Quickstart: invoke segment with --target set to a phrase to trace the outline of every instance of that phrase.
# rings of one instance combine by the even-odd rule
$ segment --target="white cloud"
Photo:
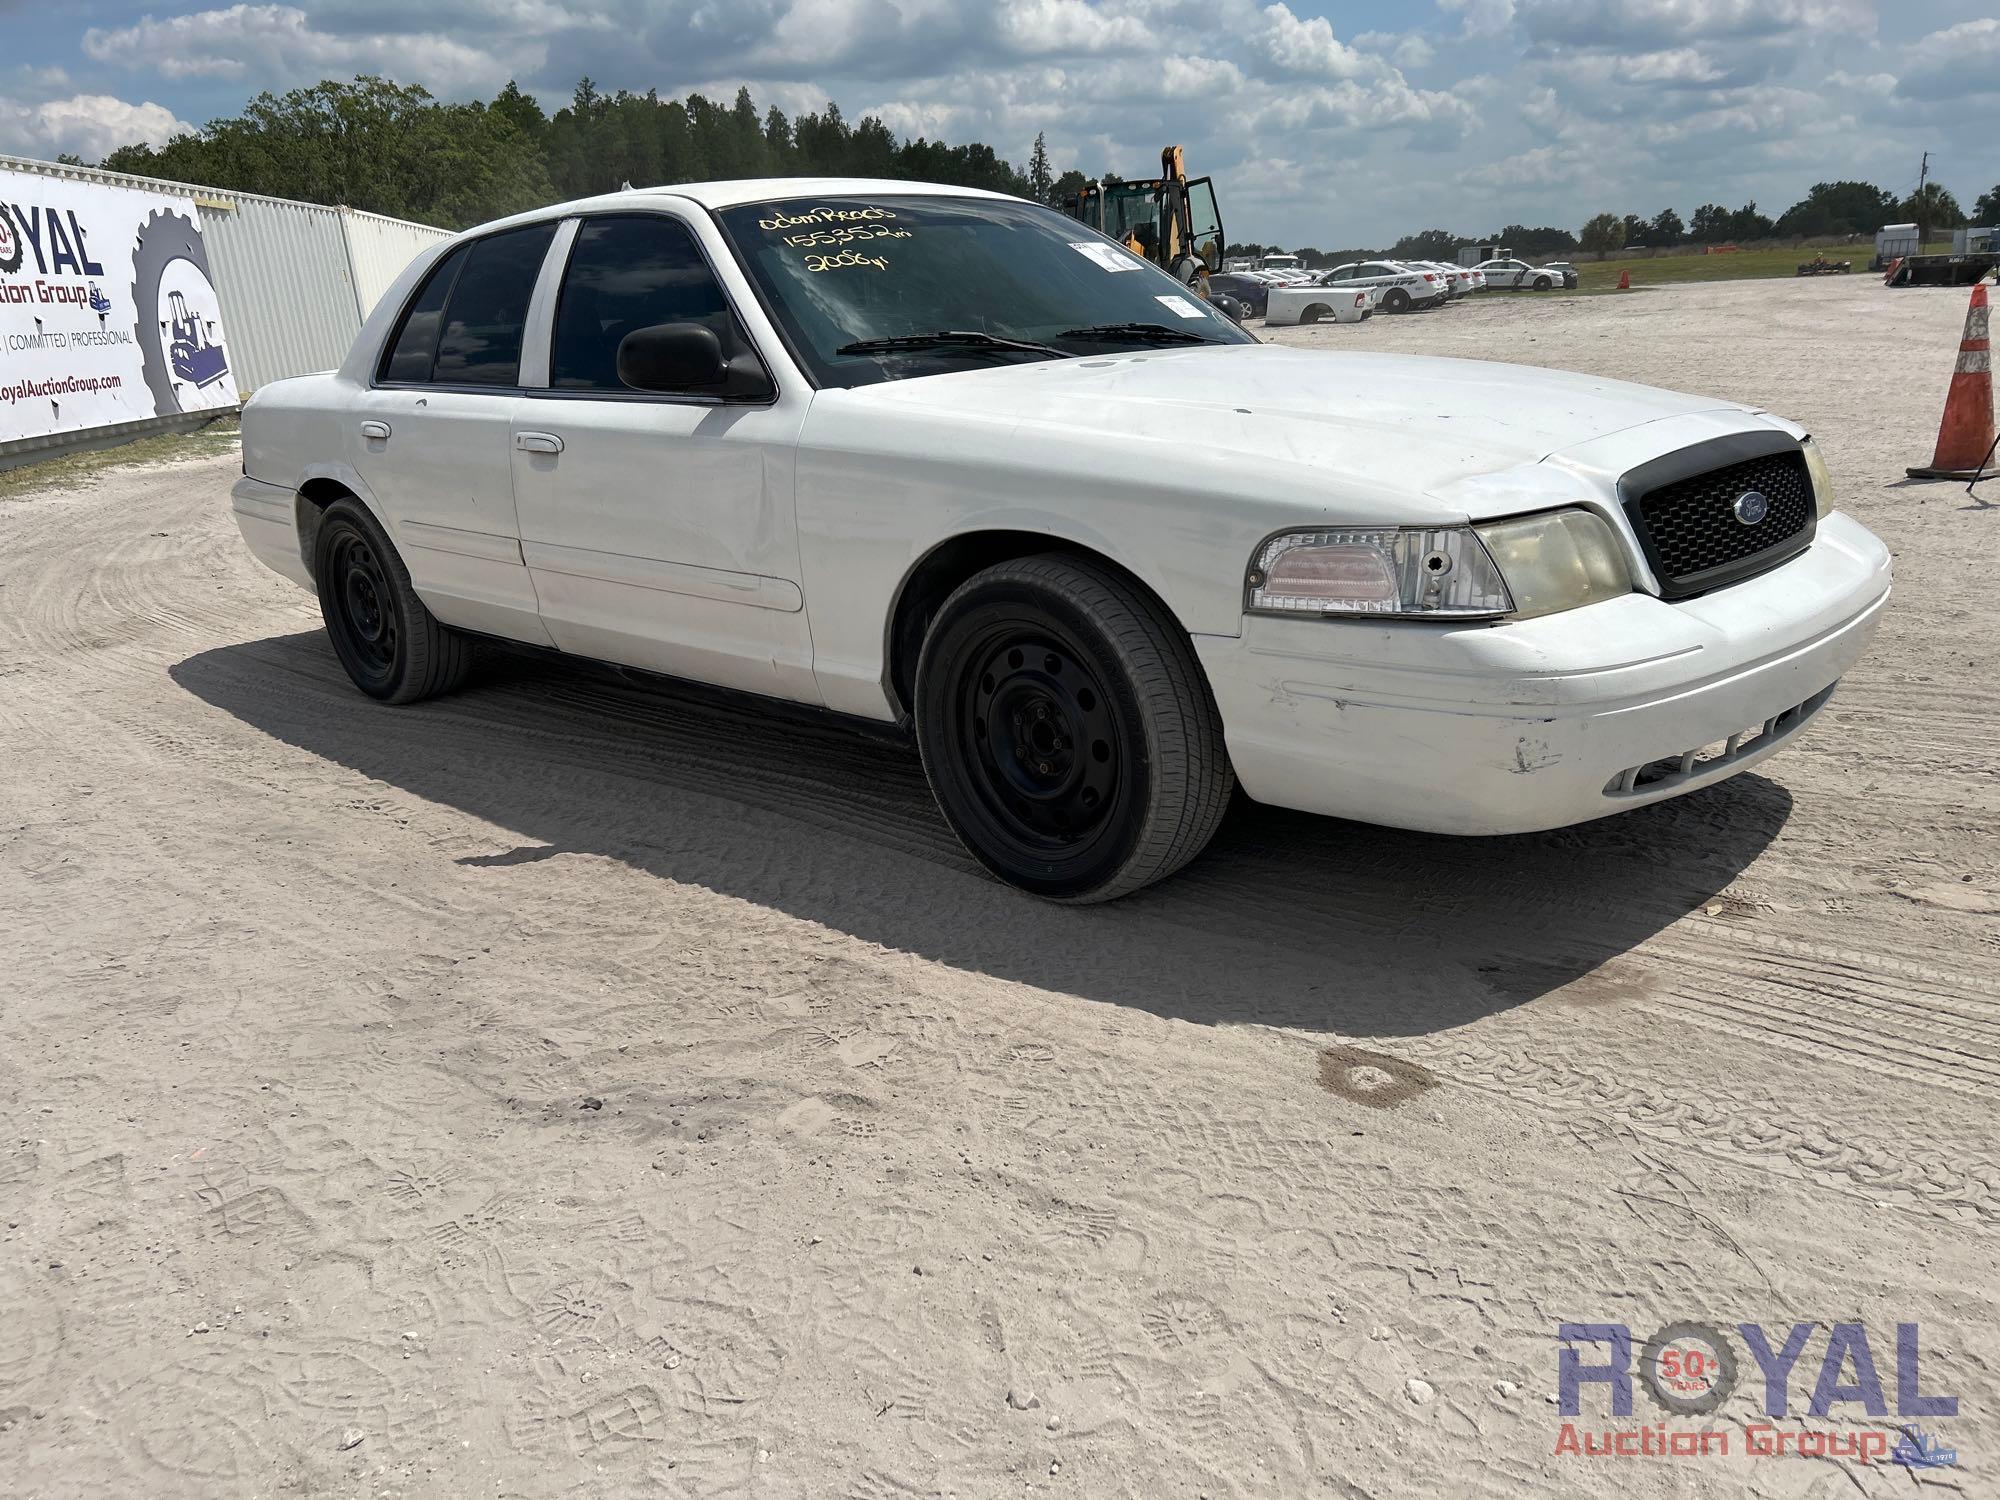
[[[1460,15],[1463,34],[1474,38],[1496,36],[1508,30],[1515,18],[1516,0],[1437,0],[1441,10]]]
[[[150,69],[169,79],[221,78],[253,80],[257,87],[315,81],[323,77],[372,72],[423,85],[440,94],[496,87],[514,74],[539,67],[544,54],[539,45],[508,42],[489,50],[438,33],[340,34],[316,29],[305,11],[293,5],[240,4],[160,19],[149,16],[130,26],[86,30],[81,44],[85,55],[97,62],[127,69]]]
[[[995,20],[1001,37],[1016,54],[1053,56],[1145,49],[1151,38],[1150,28],[1138,16],[1122,15],[1080,0],[1020,0],[999,9]]]
[[[1380,67],[1380,62],[1348,47],[1335,38],[1330,22],[1325,17],[1299,18],[1286,5],[1281,3],[1265,7],[1262,27],[1250,34],[1251,45],[1279,73],[1346,79],[1365,75]]]
[[[1372,31],[1359,34],[1353,39],[1357,48],[1388,55],[1400,68],[1422,68],[1435,60],[1436,50],[1430,41],[1420,33],[1399,34]]]
[[[1455,180],[1462,185],[1471,187],[1504,188],[1530,187],[1542,188],[1575,182],[1585,172],[1585,163],[1578,153],[1563,147],[1543,146],[1469,168],[1458,173]]]
[[[1647,48],[1684,41],[1780,36],[1794,42],[1829,33],[1871,33],[1875,26],[1875,10],[1868,0],[1517,0],[1517,18],[1524,32],[1535,41],[1627,48]]]
[[[1957,25],[1926,35],[1910,48],[1897,91],[1913,97],[1933,99],[1951,99],[1974,94],[2000,93],[2000,20],[1986,17]],[[1990,141],[1995,124],[1989,117],[1985,129]]]
[[[31,103],[0,101],[0,152],[50,160],[60,154],[73,154],[93,163],[120,146],[141,142],[158,146],[174,135],[191,132],[195,127],[176,117],[170,109],[152,102],[132,103],[109,95],[80,93],[64,98]]]

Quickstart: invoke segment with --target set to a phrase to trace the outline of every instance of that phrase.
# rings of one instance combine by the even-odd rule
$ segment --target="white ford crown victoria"
[[[363,693],[404,704],[460,684],[476,638],[499,638],[911,727],[942,811],[974,856],[1007,881],[1053,899],[1102,901],[1167,875],[1203,849],[1237,783],[1262,802],[1409,828],[1481,835],[1562,826],[1693,790],[1754,765],[1799,732],[1861,652],[1889,593],[1889,557],[1872,534],[1833,509],[1825,467],[1798,425],[1724,401],[1500,364],[1263,346],[1165,275],[1068,219],[1010,197],[893,182],[766,180],[619,193],[495,223],[425,253],[376,309],[341,370],[265,386],[247,406],[235,515],[254,554],[317,594],[335,653]]]

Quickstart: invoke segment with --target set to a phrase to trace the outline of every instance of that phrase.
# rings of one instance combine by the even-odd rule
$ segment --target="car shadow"
[[[469,691],[411,708],[384,708],[353,691],[317,631],[213,648],[169,669],[185,691],[284,743],[508,831],[520,844],[463,858],[460,868],[497,871],[577,853],[609,857],[664,879],[697,885],[962,970],[1202,1024],[1257,1023],[1387,1037],[1444,1031],[1586,979],[1614,997],[1631,980],[1597,971],[1720,894],[1785,825],[1792,799],[1778,784],[1750,773],[1690,796],[1553,834],[1456,840],[1264,808],[1241,796],[1207,854],[1172,880],[1112,904],[1078,908],[1040,902],[992,882],[961,850],[935,808],[913,749],[848,725],[682,685],[635,681],[558,660],[490,652]]]

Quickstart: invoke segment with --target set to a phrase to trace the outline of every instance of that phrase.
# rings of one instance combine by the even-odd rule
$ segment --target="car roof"
[[[981,189],[907,180],[833,177],[797,177],[746,179],[664,185],[623,190],[550,205],[479,225],[462,233],[462,237],[484,234],[497,228],[548,221],[580,213],[638,207],[675,200],[690,201],[709,209],[723,209],[747,203],[788,199],[869,196],[945,196],[1026,201],[1009,195]]]

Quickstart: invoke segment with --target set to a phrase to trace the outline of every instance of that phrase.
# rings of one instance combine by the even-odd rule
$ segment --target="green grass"
[[[1587,294],[1615,291],[1621,272],[1629,271],[1633,289],[1702,281],[1716,281],[1795,276],[1797,266],[1823,254],[1829,261],[1848,261],[1855,276],[1869,275],[1867,268],[1873,254],[1872,242],[1855,245],[1752,250],[1720,255],[1689,254],[1576,263],[1580,274],[1579,290]],[[1926,253],[1950,253],[1949,240],[1929,246]]]
[[[238,437],[237,420],[230,416],[194,431],[145,437],[115,447],[53,457],[0,471],[0,500],[14,499],[40,489],[69,487],[109,469],[152,462],[219,456],[233,451]]]

